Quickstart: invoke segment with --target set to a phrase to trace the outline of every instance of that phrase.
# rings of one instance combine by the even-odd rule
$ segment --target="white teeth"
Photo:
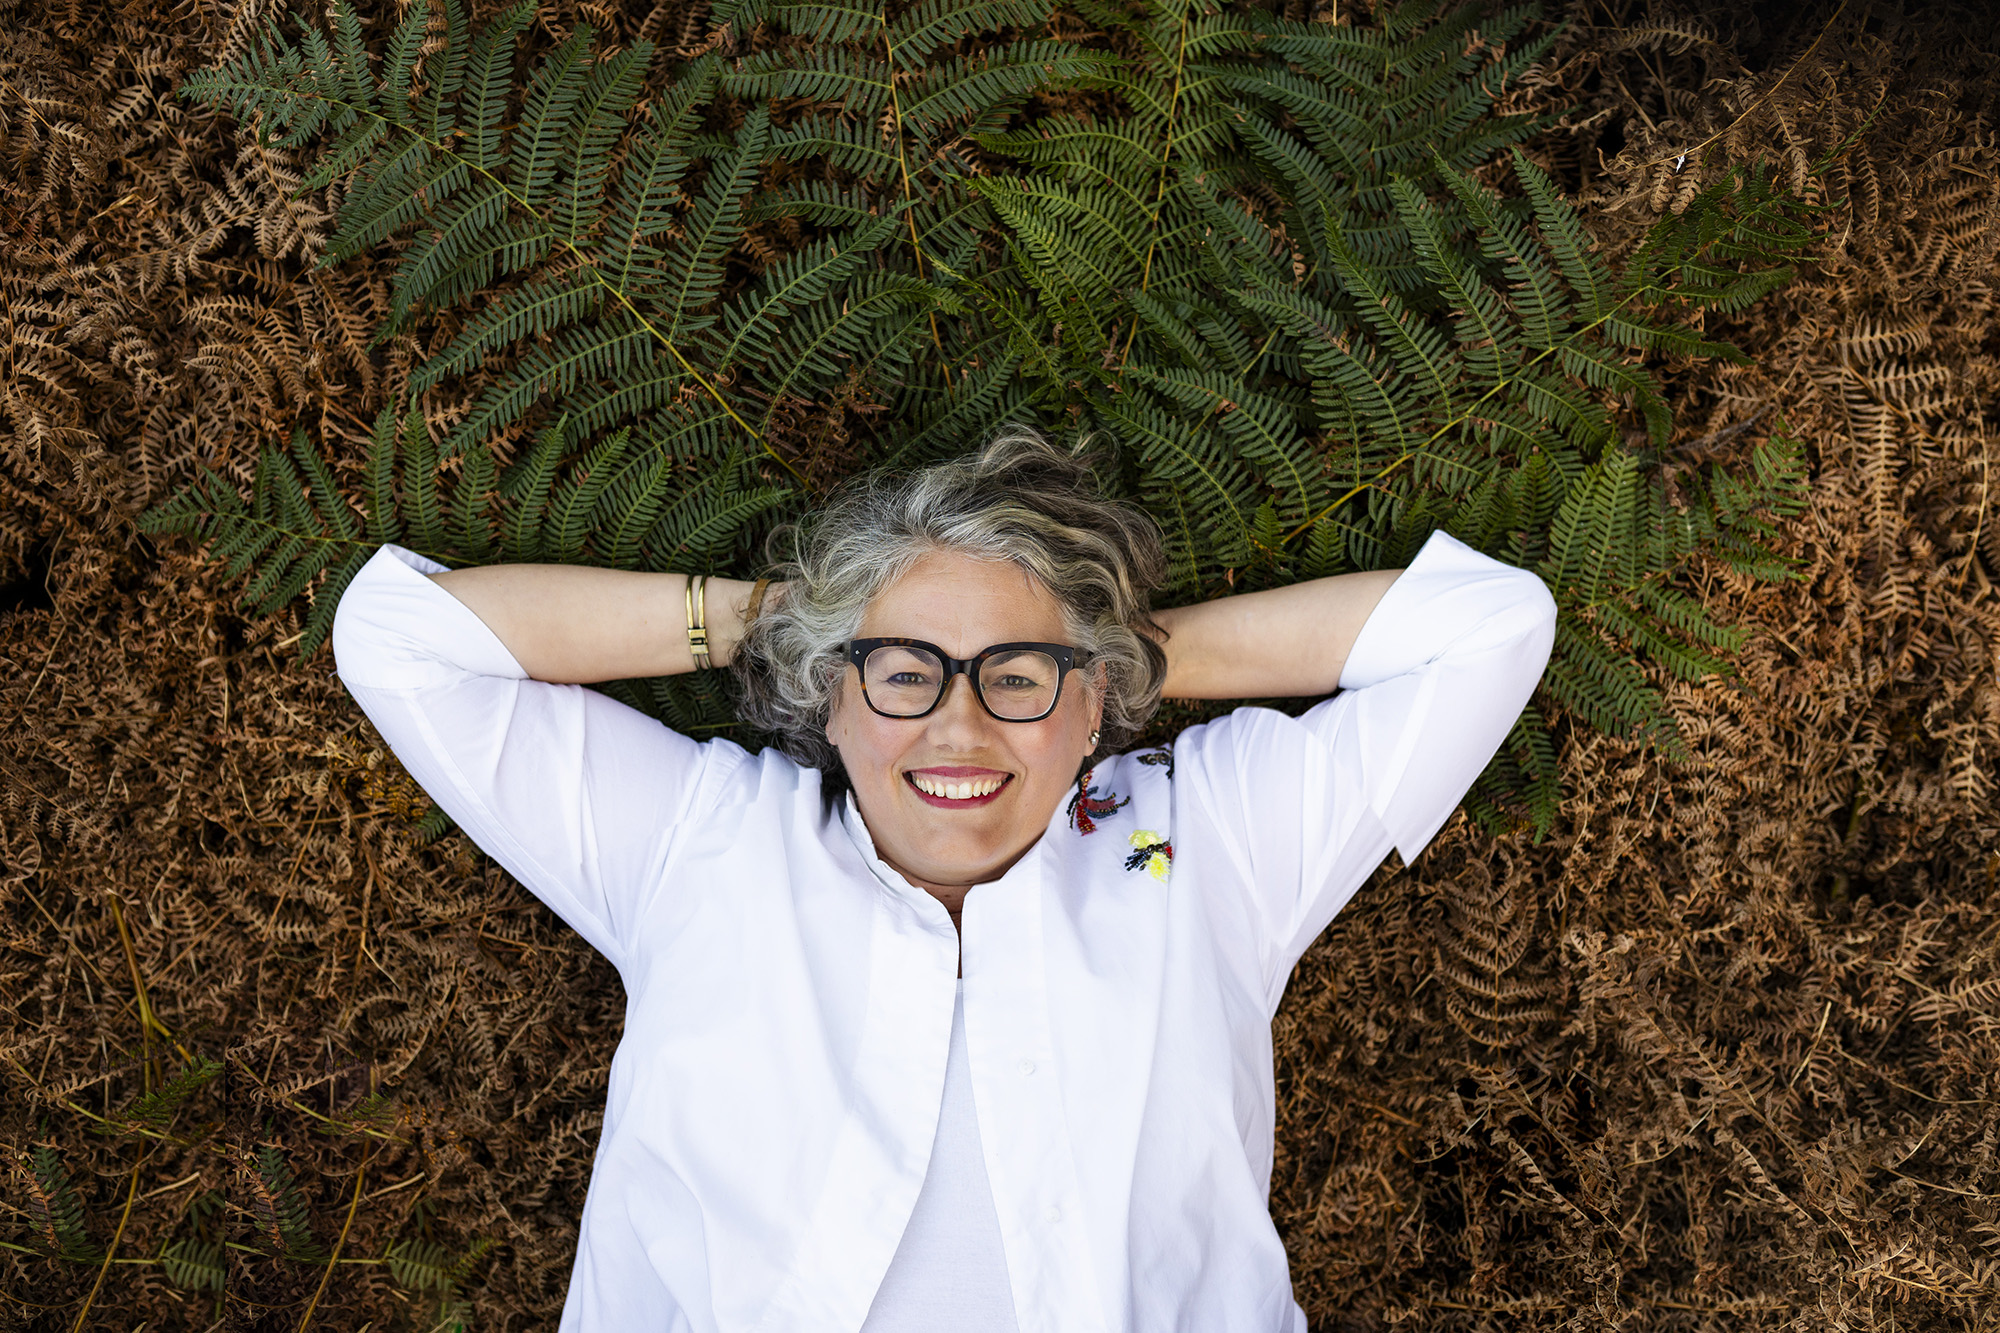
[[[937,797],[954,800],[964,800],[984,797],[998,790],[1005,782],[1005,777],[961,782],[948,782],[913,773],[909,777],[921,792]]]

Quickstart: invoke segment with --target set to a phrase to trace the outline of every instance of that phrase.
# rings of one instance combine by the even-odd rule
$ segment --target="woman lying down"
[[[992,1333],[1304,1333],[1283,1249],[1267,1209],[1275,1117],[1270,1023],[1294,963],[1392,847],[1413,859],[1447,819],[1530,697],[1553,643],[1554,603],[1539,580],[1435,532],[1406,569],[1350,574],[1154,612],[1148,598],[1165,577],[1160,537],[1145,514],[1101,495],[1084,461],[1016,428],[964,459],[855,485],[807,518],[791,561],[758,582],[537,564],[447,569],[398,545],[383,546],[344,593],[332,635],[341,679],[409,771],[472,839],[618,967],[628,998],[562,1326],[569,1333],[770,1330]],[[743,685],[743,719],[779,738],[762,752],[682,735],[581,684],[728,667]],[[1161,700],[1328,696],[1299,717],[1247,706],[1150,749],[1127,749]]]

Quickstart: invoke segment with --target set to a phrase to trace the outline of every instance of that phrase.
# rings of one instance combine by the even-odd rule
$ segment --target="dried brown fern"
[[[1547,923],[1517,934],[1519,903],[1494,900],[1510,853],[1454,830],[1415,868],[1372,884],[1303,965],[1276,1032],[1287,1095],[1274,1201],[1316,1326],[1966,1327],[1991,1316],[2000,1106],[1990,989],[2000,845],[1990,786],[2000,729],[1990,445],[1999,373],[1992,341],[1996,96],[1989,30],[1934,13],[1928,27],[1879,10],[1785,14],[1578,4],[1572,37],[1545,82],[1580,99],[1542,154],[1587,199],[1604,243],[1624,247],[1694,181],[1741,159],[1834,161],[1817,189],[1829,207],[1823,257],[1774,309],[1725,330],[1757,363],[1683,377],[1677,390],[1693,456],[1726,455],[1781,417],[1815,458],[1815,508],[1790,534],[1805,578],[1789,588],[1755,590],[1715,575],[1707,597],[1764,628],[1734,680],[1674,689],[1674,707],[1696,761],[1671,769],[1602,739],[1571,745],[1564,762],[1579,795],[1567,829],[1527,856]],[[1549,977],[1565,1004],[1560,1025],[1499,1023],[1510,967]],[[1399,949],[1436,972],[1384,960]]]
[[[1682,431],[1661,467],[1736,457],[1783,419],[1814,461],[1815,507],[1786,533],[1805,577],[1778,588],[1709,578],[1711,604],[1762,628],[1734,679],[1669,693],[1694,760],[1677,768],[1600,737],[1565,750],[1574,810],[1544,846],[1491,844],[1454,825],[1413,870],[1384,870],[1305,959],[1273,1030],[1282,1098],[1272,1200],[1315,1328],[1962,1329],[1992,1321],[2000,1194],[2000,844],[1991,774],[2000,752],[2000,497],[1989,474],[1995,425],[1996,84],[1983,30],[1862,10],[1645,6],[1575,5],[1573,35],[1520,103],[1575,101],[1541,149],[1615,250],[1695,182],[1744,157],[1831,162],[1823,254],[1783,303],[1726,330],[1755,363],[1676,374]],[[214,1295],[167,1281],[163,1247],[255,1242],[257,1193],[232,1154],[280,1141],[319,1240],[330,1245],[362,1180],[345,1256],[380,1259],[392,1245],[501,1243],[467,1292],[479,1327],[551,1325],[562,1302],[621,1009],[613,971],[458,837],[425,846],[408,824],[428,808],[324,670],[292,661],[282,621],[250,628],[198,565],[150,552],[122,520],[194,459],[246,476],[257,444],[304,419],[350,465],[410,348],[359,349],[383,302],[380,272],[365,263],[308,271],[329,199],[289,200],[291,169],[167,96],[176,74],[244,40],[271,5],[159,11],[0,8],[0,285],[11,333],[0,388],[0,584],[44,558],[53,607],[0,610],[0,1140],[61,1153],[97,1244],[112,1238],[137,1140],[101,1133],[188,1050],[224,1061],[155,1149],[89,1322],[102,1327],[207,1328]],[[229,1319],[293,1328],[325,1275],[314,1328],[407,1327],[416,1307],[384,1263],[322,1266],[231,1251]],[[97,1268],[0,1249],[0,1328],[24,1301],[78,1311]],[[590,10],[617,39],[696,40],[700,5]],[[789,446],[836,472],[848,417],[791,415]],[[28,1249],[33,1190],[11,1193]],[[140,1027],[139,984],[170,1039]],[[1676,170],[1658,160],[1723,132]],[[580,16],[551,9],[542,41]]]
[[[1545,978],[1522,974],[1522,965],[1547,929],[1528,894],[1531,886],[1504,875],[1497,878],[1488,862],[1467,860],[1453,877],[1437,942],[1436,973],[1444,984],[1446,1014],[1470,1039],[1486,1047],[1513,1046],[1531,1038],[1538,1027],[1559,1020],[1552,989]],[[1502,854],[1503,866],[1513,859]]]

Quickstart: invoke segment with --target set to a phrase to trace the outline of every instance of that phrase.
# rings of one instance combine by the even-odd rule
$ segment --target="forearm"
[[[427,575],[480,617],[534,679],[555,683],[587,683],[675,674],[696,669],[688,641],[685,596],[686,576],[679,573],[649,573],[552,564],[511,564],[474,567]],[[705,619],[711,664],[726,666],[741,638],[753,582],[712,577],[705,586]]]
[[[1337,688],[1347,657],[1368,618],[1402,571],[1386,570],[1334,576],[1255,593],[1237,595],[1155,613],[1154,619],[1168,632],[1163,644],[1169,662],[1164,694],[1173,698],[1218,699],[1304,697],[1328,694]]]

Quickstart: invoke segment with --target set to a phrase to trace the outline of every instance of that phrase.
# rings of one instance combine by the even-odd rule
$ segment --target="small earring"
[[[1089,738],[1089,744],[1092,750],[1096,749],[1099,743],[1101,732],[1094,729]]]

